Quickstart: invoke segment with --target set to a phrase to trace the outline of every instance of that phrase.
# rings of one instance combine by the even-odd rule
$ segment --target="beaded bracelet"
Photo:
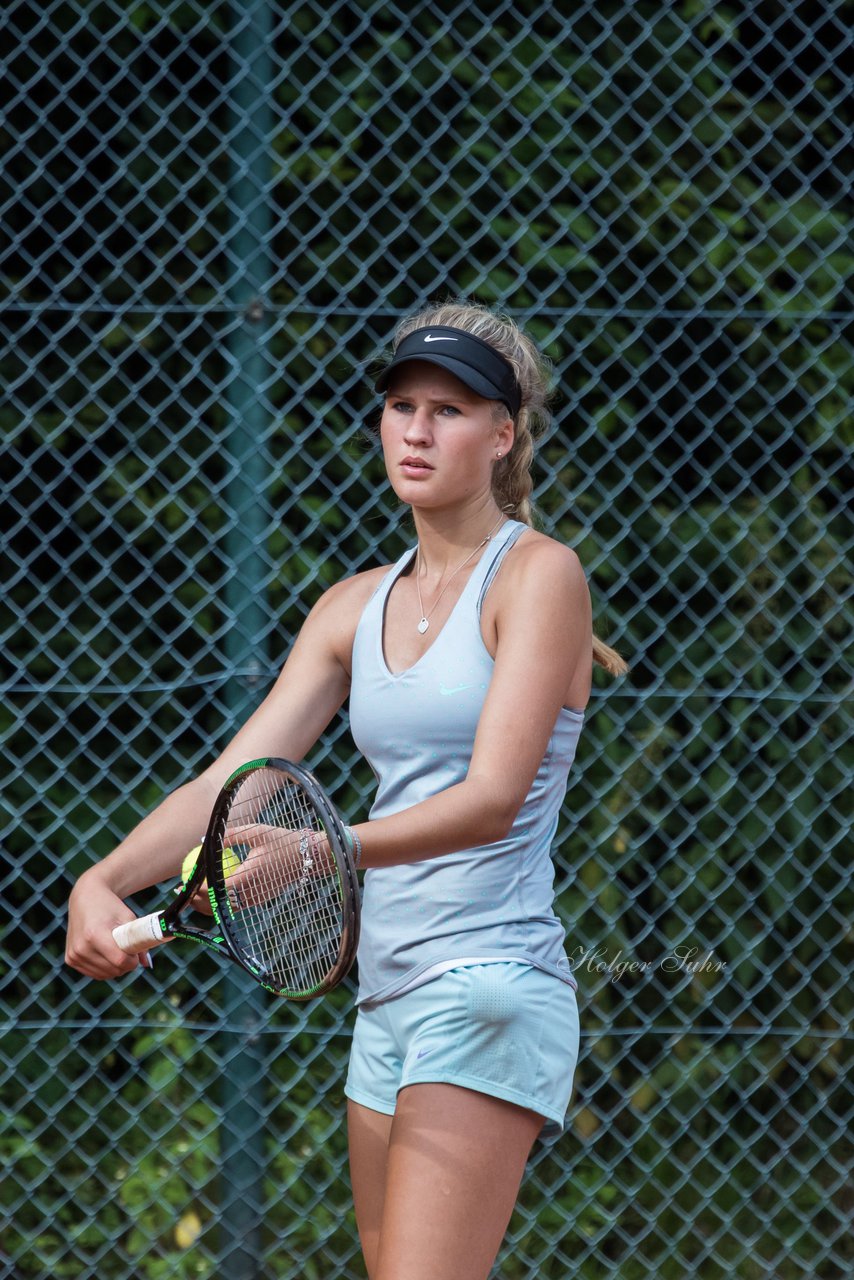
[[[362,843],[360,837],[357,832],[350,827],[345,827],[344,831],[350,850],[354,855],[354,865],[358,870],[362,855]]]

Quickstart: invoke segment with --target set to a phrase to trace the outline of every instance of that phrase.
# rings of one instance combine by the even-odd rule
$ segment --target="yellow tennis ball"
[[[201,851],[201,844],[188,853],[183,861],[181,871],[181,880],[183,884],[187,883],[194,870],[198,857]]]
[[[181,873],[182,884],[186,884],[192,874],[201,851],[201,844],[187,854],[182,864]],[[229,846],[223,849],[223,869],[225,877],[230,876],[241,864],[241,859]]]
[[[230,876],[236,870],[242,865],[240,857],[229,847],[223,848],[223,871],[226,878]]]

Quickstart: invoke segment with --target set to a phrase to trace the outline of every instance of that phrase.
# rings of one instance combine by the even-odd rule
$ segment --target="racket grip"
[[[112,932],[116,945],[127,954],[136,955],[169,940],[169,935],[164,935],[160,922],[160,917],[156,912],[118,926]]]

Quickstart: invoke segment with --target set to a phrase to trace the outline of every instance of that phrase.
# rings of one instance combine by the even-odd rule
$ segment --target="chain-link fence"
[[[577,548],[592,582],[598,628],[633,664],[628,681],[597,683],[555,850],[561,911],[580,988],[582,1048],[568,1131],[555,1147],[537,1149],[495,1274],[510,1277],[841,1277],[851,1272],[851,885],[845,821],[851,766],[846,660],[851,422],[851,3],[627,3],[425,5],[141,0],[8,0],[3,8],[2,377],[6,783],[3,849],[2,1273],[11,1277],[352,1277],[363,1275],[350,1204],[341,1116],[353,988],[306,1009],[279,1005],[206,957],[158,953],[155,973],[111,986],[85,982],[61,967],[64,904],[72,882],[171,787],[210,759],[267,687],[318,592],[348,572],[398,555],[411,530],[387,492],[367,423],[376,405],[363,372],[403,314],[429,297],[462,290],[509,308],[555,361],[556,425],[540,451],[536,487],[543,526]],[[309,761],[349,814],[364,817],[371,787],[341,719]]]

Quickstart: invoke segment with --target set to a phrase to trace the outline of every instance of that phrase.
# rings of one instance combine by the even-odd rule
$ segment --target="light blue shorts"
[[[398,997],[379,1003],[361,1005],[357,1013],[345,1093],[349,1099],[386,1115],[394,1114],[398,1090],[414,1083],[450,1083],[500,1098],[534,1111],[547,1120],[539,1137],[550,1142],[562,1134],[579,1050],[579,1022],[575,990],[566,982],[522,962],[502,961],[456,968]]]

